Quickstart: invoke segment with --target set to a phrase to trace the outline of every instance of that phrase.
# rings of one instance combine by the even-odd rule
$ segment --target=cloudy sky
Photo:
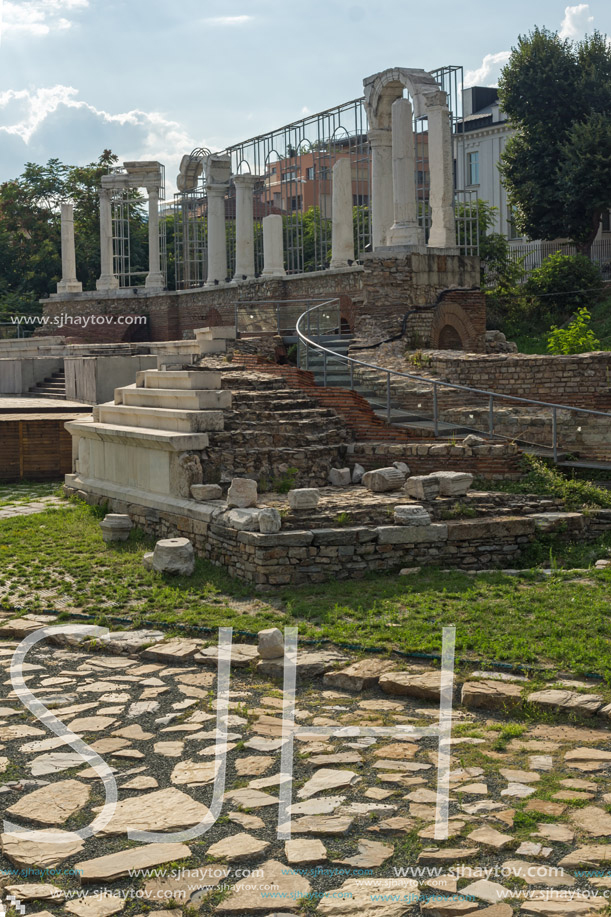
[[[95,160],[104,148],[110,148],[123,159],[158,159],[166,164],[170,192],[181,155],[201,144],[215,150],[362,94],[362,77],[391,66],[434,68],[447,64],[463,64],[467,85],[494,85],[518,34],[540,24],[576,39],[595,28],[611,34],[611,6],[604,0],[570,6],[551,0],[515,0],[510,4],[478,0],[462,4],[449,0],[426,3],[409,0],[309,0],[305,4],[283,0],[35,0],[0,0],[0,181],[17,177],[26,161],[43,162],[52,157],[79,164]]]

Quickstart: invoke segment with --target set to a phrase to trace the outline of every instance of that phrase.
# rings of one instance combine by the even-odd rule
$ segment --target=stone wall
[[[551,530],[540,526],[536,516],[510,515],[488,515],[481,518],[452,520],[424,526],[374,525],[283,531],[273,535],[239,530],[217,520],[224,508],[200,503],[197,518],[110,499],[109,511],[128,514],[137,526],[156,538],[180,536],[189,538],[193,543],[197,554],[224,568],[232,575],[264,591],[281,585],[323,582],[332,579],[361,578],[369,572],[392,572],[410,566],[435,566],[468,569],[488,569],[512,567],[539,532]],[[594,537],[611,527],[611,512],[603,511],[585,517],[578,513],[563,514],[562,524],[552,526],[558,535],[565,538]],[[90,502],[96,502],[95,493],[87,496]]]
[[[356,317],[355,330],[359,338],[365,341],[374,341],[383,339],[399,332],[403,316],[413,307],[426,305],[434,307],[441,292],[452,287],[467,288],[453,291],[444,296],[443,302],[456,304],[464,302],[467,310],[473,310],[473,323],[476,330],[474,338],[485,332],[485,319],[481,328],[480,314],[482,306],[485,314],[485,302],[482,294],[470,289],[479,285],[479,259],[471,256],[427,254],[415,252],[401,256],[382,256],[372,253],[363,257],[363,304]],[[420,330],[424,340],[427,319],[423,318]]]
[[[360,464],[367,470],[389,466],[396,461],[406,462],[412,474],[421,475],[441,470],[456,471],[464,471],[467,467],[470,473],[485,479],[518,479],[521,475],[521,452],[514,443],[486,444],[470,447],[461,443],[418,443],[400,444],[359,442],[348,446],[348,461]]]
[[[147,333],[151,341],[178,340],[194,329],[205,325],[234,324],[236,303],[266,300],[292,301],[340,298],[342,320],[362,339],[377,340],[398,333],[405,313],[417,305],[434,306],[440,293],[451,287],[471,287],[479,282],[479,259],[469,256],[411,253],[390,258],[366,255],[362,264],[343,269],[292,275],[276,280],[260,278],[235,284],[222,283],[210,288],[154,293],[147,293],[139,287],[136,295],[131,289],[113,293],[90,293],[44,301],[44,315],[52,317],[67,313],[81,316],[102,315],[119,316],[146,315],[148,319]],[[461,328],[474,326],[475,331],[468,340],[477,347],[482,298],[477,292],[453,290],[444,297],[444,303],[461,317]],[[72,340],[102,340],[104,325],[90,324],[85,327],[74,324],[68,325],[61,331]],[[117,335],[118,321],[108,326],[110,334]],[[43,334],[58,327],[46,325],[36,334]],[[130,325],[132,336],[143,327]],[[464,300],[466,313],[461,315],[460,305]]]
[[[544,401],[571,405],[605,411],[611,409],[611,352],[588,353],[566,356],[510,354],[471,355],[435,351],[428,366],[432,373],[442,379],[458,384]]]

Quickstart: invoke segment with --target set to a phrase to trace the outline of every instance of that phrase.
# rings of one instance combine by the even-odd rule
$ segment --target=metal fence
[[[222,151],[230,157],[232,174],[248,173],[260,177],[254,191],[255,274],[259,275],[263,268],[262,219],[271,212],[283,216],[285,265],[288,274],[328,269],[331,257],[332,167],[342,157],[351,161],[355,255],[357,262],[371,243],[371,161],[364,98],[358,98],[233,145]],[[207,271],[207,208],[205,162],[208,151],[199,147],[191,153],[194,174],[199,170],[199,179],[192,190],[175,194],[173,206],[166,211],[168,217],[173,217],[176,287],[182,289],[204,285]],[[414,120],[416,160],[415,180],[419,219],[427,238],[430,226],[430,178],[428,156],[428,120],[424,117]],[[458,223],[457,244],[464,254],[478,254],[478,245],[476,193],[463,191],[463,178],[457,175],[455,192]],[[457,65],[432,70],[432,75],[447,93],[455,142],[463,143],[465,134],[457,128],[462,119],[463,69]],[[233,276],[235,269],[235,188],[230,184],[226,198],[227,280]]]
[[[566,255],[574,255],[578,253],[577,245],[567,242],[556,242],[534,241],[535,242],[516,243],[510,242],[509,249],[510,257],[515,261],[521,261],[526,274],[541,266],[544,260],[549,256],[559,252]],[[604,279],[611,280],[611,238],[596,240],[592,245],[590,256],[592,261],[599,265]]]

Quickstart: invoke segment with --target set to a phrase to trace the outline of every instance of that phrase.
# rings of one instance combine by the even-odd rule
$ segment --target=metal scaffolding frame
[[[111,191],[113,259],[113,272],[118,279],[120,288],[140,286],[144,285],[149,270],[132,270],[131,225],[133,221],[133,213],[136,209],[145,211],[145,221],[148,217],[148,200],[141,190],[133,189],[115,189]],[[161,269],[167,285],[167,237],[165,220],[160,219],[159,224],[160,254]],[[161,164],[161,182],[159,192],[159,201],[165,201],[165,167]],[[128,174],[122,166],[109,168],[109,174]]]
[[[262,219],[271,212],[283,215],[285,266],[290,274],[328,269],[331,257],[331,238],[332,168],[338,158],[349,157],[352,165],[353,199],[355,218],[355,255],[357,262],[371,243],[371,159],[367,133],[367,120],[363,98],[358,98],[304,118],[226,148],[222,153],[230,156],[232,174],[249,173],[261,177],[254,190],[254,213],[255,275],[260,275],[263,265]],[[208,150],[198,147],[189,157],[203,164],[196,188],[174,195],[176,285],[178,289],[203,286],[207,271],[207,214],[205,160]],[[457,244],[463,254],[477,254],[478,246],[476,192],[464,192],[464,176],[455,176],[455,200],[457,215]],[[428,120],[424,117],[414,119],[416,153],[418,216],[427,238],[430,230],[430,179],[428,165]],[[448,96],[454,144],[465,142],[459,125],[462,121],[463,67],[446,66],[430,72]],[[233,276],[235,268],[235,189],[231,182],[226,197],[226,222],[228,279]]]

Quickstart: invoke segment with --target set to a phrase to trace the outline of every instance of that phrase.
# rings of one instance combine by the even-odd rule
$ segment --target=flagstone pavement
[[[161,634],[119,635],[91,649],[75,640],[72,645],[36,644],[22,666],[26,688],[89,747],[81,754],[23,707],[10,678],[11,659],[21,636],[52,619],[39,618],[19,627],[0,628],[0,662],[3,672],[0,706],[0,794],[5,822],[1,838],[0,879],[5,908],[24,905],[27,915],[72,914],[79,917],[156,912],[156,917],[202,914],[297,914],[453,917],[477,911],[484,917],[510,917],[511,913],[565,915],[598,913],[607,907],[611,886],[611,741],[608,718],[589,714],[529,714],[455,704],[453,713],[448,840],[435,840],[438,741],[434,736],[360,735],[349,726],[431,726],[438,720],[437,702],[388,690],[376,685],[357,692],[330,687],[334,678],[299,677],[296,702],[290,839],[278,839],[283,700],[280,687],[249,646],[234,654],[227,733],[218,738],[215,651],[202,652],[202,641],[160,641]],[[116,810],[92,837],[76,835],[101,813],[105,798],[99,759],[111,768],[119,792]],[[223,809],[215,821],[209,814],[215,775],[226,757]],[[165,832],[161,843],[127,837],[130,830]],[[587,699],[595,692],[590,684],[570,682],[563,689]],[[307,735],[308,727],[345,728],[342,736]],[[171,836],[203,822],[208,830],[193,839]],[[404,666],[419,675],[421,693],[425,669]]]

